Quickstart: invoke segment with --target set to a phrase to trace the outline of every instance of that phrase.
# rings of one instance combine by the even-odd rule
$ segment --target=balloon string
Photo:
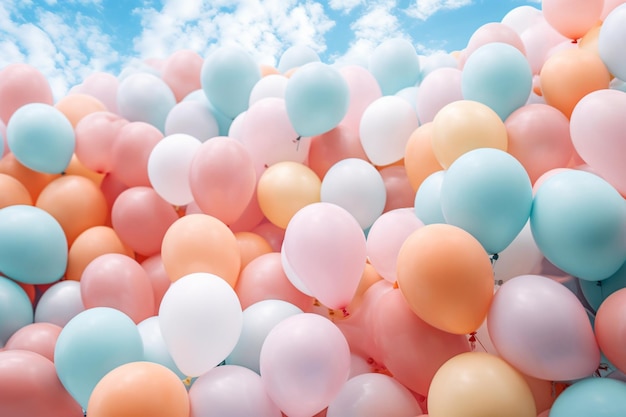
[[[600,287],[601,297],[603,299],[605,298],[604,295],[603,287],[602,282],[603,281],[597,281],[596,285],[599,287]]]
[[[295,141],[296,143],[296,151],[300,150],[299,149],[300,142],[302,138],[301,134],[300,136],[297,137]]]
[[[472,351],[474,351],[476,347],[476,342],[480,345],[485,352],[487,352],[487,350],[477,336],[477,332],[474,332],[470,333],[469,341],[472,349]]]

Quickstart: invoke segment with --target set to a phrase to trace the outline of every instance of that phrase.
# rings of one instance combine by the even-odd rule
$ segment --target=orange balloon
[[[268,220],[281,228],[286,229],[288,223],[296,212],[307,205],[320,201],[321,181],[314,171],[305,165],[289,161],[274,164],[264,171],[259,180],[257,187],[257,196],[261,210]]]
[[[590,29],[578,42],[578,47],[584,49],[591,51],[599,55],[598,44],[598,39],[600,31],[602,26],[602,22],[598,22],[595,26]]]
[[[131,362],[115,368],[103,377],[95,387],[90,397],[87,407],[87,414],[92,417],[189,417],[190,411],[189,397],[185,386],[175,373],[162,365],[150,362]]]
[[[58,174],[48,174],[35,171],[28,168],[21,164],[15,157],[13,153],[9,153],[0,159],[0,173],[6,174],[11,176],[18,180],[29,192],[33,201],[36,201],[39,194],[43,189],[47,185],[53,180],[61,176]]]
[[[80,281],[83,272],[87,265],[94,259],[101,255],[112,253],[124,254],[133,257],[133,252],[124,245],[119,237],[113,229],[107,226],[95,226],[86,230],[75,239],[68,252],[68,264],[66,272],[66,279]]]
[[[368,289],[375,283],[381,280],[382,278],[371,264],[366,263],[362,276],[354,296],[350,304],[346,307],[346,311],[349,313],[356,311],[360,306],[362,304],[364,295],[367,289]],[[335,315],[336,318],[343,318],[342,315]]]
[[[494,286],[492,265],[488,255],[480,243],[471,234],[456,226],[445,224],[429,224],[415,231],[406,239],[398,254],[397,265],[397,273],[398,285],[411,308],[420,318],[434,327],[455,334],[466,334],[476,331],[486,318],[493,296]]]
[[[274,67],[269,65],[263,64],[261,64],[260,67],[261,72],[261,76],[264,77],[268,75],[272,75],[275,74],[280,75],[280,71],[279,71]]]
[[[166,271],[171,280],[175,281],[188,274],[198,272],[205,272],[214,274],[221,277],[234,287],[237,281],[240,270],[241,260],[239,245],[233,232],[222,222],[217,218],[204,214],[189,214],[175,221],[168,229],[163,239],[161,249],[162,261]]]
[[[71,159],[65,171],[65,174],[70,175],[76,175],[84,177],[89,179],[95,183],[96,185],[100,186],[105,175],[94,171],[86,167],[74,154]]]
[[[502,359],[491,354],[480,352],[469,352],[457,355],[442,365],[433,378],[428,395],[428,409],[430,417],[537,417],[537,412],[532,393],[522,375]]]
[[[107,217],[107,204],[101,189],[92,181],[84,177],[75,175],[65,175],[51,182],[43,189],[36,202],[36,206],[48,212],[59,222],[65,233],[70,247],[79,234],[91,227],[104,225]]]
[[[56,109],[63,113],[73,126],[74,128],[82,118],[91,113],[99,111],[107,111],[106,106],[99,100],[91,95],[81,94],[70,94],[59,100],[55,105]]]
[[[611,78],[610,73],[597,53],[583,48],[562,50],[547,59],[540,72],[540,82],[543,96],[547,104],[557,108],[569,118],[576,104],[585,96],[594,91],[608,88]]]
[[[12,205],[32,205],[33,203],[31,196],[27,189],[20,181],[9,175],[0,173],[0,209]]]
[[[435,172],[442,170],[443,168],[434,154],[432,142],[433,122],[429,122],[422,125],[414,131],[408,139],[405,151],[404,161],[405,169],[412,187],[415,192],[418,190],[422,182],[430,175]]]
[[[241,271],[253,260],[262,255],[273,251],[272,247],[266,239],[260,235],[252,232],[247,232],[236,232],[235,235],[239,246],[241,261]]]

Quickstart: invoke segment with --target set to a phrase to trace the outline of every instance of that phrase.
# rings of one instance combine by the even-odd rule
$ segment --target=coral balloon
[[[43,73],[33,66],[23,63],[14,63],[4,67],[0,73],[0,95],[4,97],[0,106],[0,118],[5,123],[7,123],[15,111],[26,104],[33,103],[40,103],[52,105],[54,100],[51,88]]]
[[[60,326],[50,323],[33,323],[23,327],[14,333],[7,341],[4,347],[7,350],[26,350],[37,353],[54,362],[54,350],[57,339],[62,329]]]
[[[340,125],[326,133],[311,138],[310,147],[308,157],[308,166],[317,174],[320,179],[323,179],[327,171],[336,163],[344,159],[351,158],[357,158],[367,160],[367,157],[360,142],[358,131],[358,125],[356,129]]]
[[[604,0],[544,0],[542,3],[542,12],[547,22],[563,35],[573,40],[577,40],[586,34],[596,23],[600,18],[603,7]]]
[[[201,88],[200,75],[204,60],[197,52],[189,50],[182,49],[171,54],[165,61],[161,73],[161,77],[170,88],[174,94],[177,102],[179,102],[190,93]]]
[[[111,170],[118,179],[127,186],[151,186],[148,174],[148,161],[152,150],[163,137],[163,133],[153,126],[144,122],[132,122],[121,127],[111,150],[112,166]]]
[[[28,190],[18,179],[6,174],[0,173],[0,209],[12,205],[32,205],[33,201]]]
[[[236,232],[235,236],[237,240],[241,256],[241,268],[242,270],[252,261],[261,255],[269,253],[273,251],[272,248],[265,238],[253,232]]]
[[[596,335],[600,348],[608,360],[620,370],[623,372],[626,370],[626,355],[623,348],[626,337],[626,321],[623,319],[624,315],[624,301],[626,298],[626,289],[620,289],[612,294],[603,301],[597,312],[595,322],[595,329]]]
[[[82,94],[72,94],[64,97],[55,104],[55,107],[63,113],[74,127],[86,116],[92,113],[97,112],[106,111],[107,109],[105,105],[96,98],[90,95]]]
[[[14,154],[9,153],[0,159],[0,173],[12,176],[20,182],[28,191],[33,202],[35,201],[45,186],[61,175],[55,174],[49,174],[35,171],[27,167],[18,161]]]
[[[128,121],[113,113],[105,111],[98,111],[88,114],[78,122],[75,128],[76,138],[76,148],[75,153],[80,162],[90,169],[100,173],[106,173],[112,170],[113,166],[113,148],[117,140],[118,133],[128,122]]]

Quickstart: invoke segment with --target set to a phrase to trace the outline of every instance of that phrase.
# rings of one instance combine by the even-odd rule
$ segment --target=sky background
[[[260,63],[276,65],[281,54],[291,45],[306,44],[317,52],[323,62],[363,62],[375,47],[386,39],[401,37],[411,40],[419,54],[427,56],[438,51],[450,52],[463,49],[474,31],[484,24],[499,21],[513,8],[524,5],[541,8],[540,0],[332,0],[326,1],[298,0],[14,0],[3,0],[0,4],[0,69],[10,63],[25,62],[36,67],[47,76],[57,100],[94,71],[104,71],[117,76],[125,68],[149,58],[163,59],[179,49],[192,49],[205,58],[216,46],[235,42],[250,51]]]

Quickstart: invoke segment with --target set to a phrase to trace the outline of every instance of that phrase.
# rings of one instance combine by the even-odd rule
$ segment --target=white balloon
[[[154,316],[146,319],[139,323],[138,323],[137,327],[143,342],[144,350],[144,360],[162,365],[168,368],[177,374],[183,380],[186,376],[178,368],[168,350],[163,338],[159,322],[158,316]]]
[[[189,175],[191,162],[202,142],[190,135],[180,133],[164,137],[151,151],[148,161],[148,176],[151,184],[154,189],[160,196],[171,204],[181,206],[188,204],[193,201],[193,197],[189,181]]]
[[[282,75],[276,74],[271,74],[260,79],[251,90],[249,101],[249,106],[252,106],[253,104],[261,99],[269,97],[284,98],[285,90],[287,84],[288,78]]]
[[[176,102],[174,94],[169,87],[162,79],[155,75],[144,72],[137,72],[126,77],[120,81],[117,94],[117,105],[119,114],[131,122],[136,121],[142,121],[153,125],[163,132],[166,118],[170,110],[175,106]]]
[[[231,353],[240,336],[243,322],[241,305],[233,288],[223,279],[213,274],[200,272],[187,275],[172,283],[162,299],[158,316],[160,326],[164,341],[177,367],[186,375],[192,377],[201,375],[218,365]]]
[[[495,280],[505,282],[514,277],[521,275],[530,275],[539,274],[541,267],[543,256],[533,238],[529,221],[524,227],[510,245],[501,252],[494,264]]]
[[[626,39],[626,4],[622,4],[613,9],[608,15],[602,24],[598,38],[598,50],[602,60],[610,72],[619,79],[626,80],[626,58],[624,54],[624,39]]]
[[[306,295],[313,296],[311,292],[293,270],[287,258],[284,243],[281,248],[281,264],[286,275],[288,279],[295,288]]]
[[[243,137],[242,133],[244,122],[245,116],[248,111],[244,111],[235,118],[231,124],[228,132],[228,136],[237,140],[241,142]]]
[[[203,142],[213,137],[219,136],[219,126],[214,116],[209,107],[206,103],[195,100],[187,100],[176,104],[170,111],[167,116],[165,123],[165,136],[180,133],[188,134],[198,139]]]
[[[80,291],[80,284],[78,281],[66,280],[54,284],[43,293],[36,307],[34,319],[35,322],[46,322],[55,324],[63,328],[74,316],[85,310]]]
[[[501,23],[506,25],[515,30],[520,35],[527,29],[539,21],[543,18],[541,10],[531,6],[526,5],[514,8],[511,10],[502,18]]]

